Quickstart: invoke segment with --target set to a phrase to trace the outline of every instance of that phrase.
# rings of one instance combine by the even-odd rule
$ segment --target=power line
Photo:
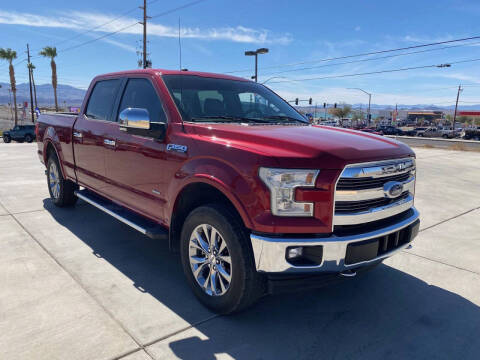
[[[363,59],[337,63],[331,64],[321,65],[296,69],[285,70],[277,72],[267,73],[263,76],[281,74],[289,72],[303,71],[308,70],[327,67],[356,63],[372,61],[409,55],[428,52],[448,49],[453,48],[461,47],[469,45],[480,44],[480,42],[475,42],[473,43],[465,44],[449,46],[431,49],[422,50],[418,51],[410,52],[399,54],[389,55],[380,57]]]
[[[166,11],[153,16],[150,18],[157,18],[162,16],[167,15],[176,11],[184,9],[192,6],[205,1],[207,0],[197,0],[180,6]]]
[[[107,37],[113,35],[130,28],[139,24],[140,23],[136,22],[135,23],[128,25],[117,30],[112,32],[107,33],[99,37],[86,41],[82,43],[59,50],[58,52],[61,53],[80,47],[89,44]]]
[[[449,67],[449,65],[470,62],[480,61],[480,58],[475,59],[471,59],[452,62],[445,64],[437,64],[420,66],[403,68],[396,69],[384,70],[370,72],[336,75],[320,77],[306,78],[298,79],[282,80],[270,82],[271,83],[297,82],[305,81],[329,79],[350,77],[359,76],[372,75],[377,74],[397,72],[428,68],[439,67]]]
[[[324,62],[343,59],[356,57],[373,55],[392,52],[407,50],[438,45],[457,42],[467,41],[476,39],[480,39],[480,36],[473,36],[469,37],[438,42],[429,43],[411,46],[392,49],[382,50],[369,52],[343,56],[314,60],[297,62],[295,63],[287,63],[264,67],[261,69],[279,68],[283,67],[287,67],[306,64],[311,63]],[[225,74],[242,72],[251,71],[251,69],[243,69],[234,71],[224,72]]]
[[[99,29],[116,21],[120,19],[133,12],[138,10],[138,7],[135,7],[128,10],[116,17],[104,23],[98,25],[92,28],[90,28],[71,37],[60,41],[60,42],[54,44],[54,46],[57,46],[66,42],[72,41],[72,40],[76,39],[81,36]],[[150,5],[160,0],[153,0],[147,3]],[[40,50],[42,49],[37,49]]]
[[[102,39],[107,37],[113,35],[130,28],[131,28],[139,23],[137,22],[131,24],[114,31],[105,34],[101,36],[84,42],[58,51],[63,52],[67,51],[86,45]],[[156,15],[151,18],[163,16],[196,4],[207,0],[197,0],[190,3],[185,4]],[[151,4],[160,0],[153,0],[147,4]]]

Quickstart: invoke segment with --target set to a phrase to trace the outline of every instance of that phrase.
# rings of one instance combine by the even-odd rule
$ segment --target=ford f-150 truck
[[[285,101],[265,86],[245,79],[209,73],[147,69],[105,74],[92,80],[79,114],[41,114],[36,129],[39,158],[46,166],[47,183],[52,202],[59,207],[73,205],[80,198],[153,239],[165,239],[173,251],[179,252],[186,278],[194,293],[203,304],[217,312],[228,313],[241,310],[263,295],[294,286],[303,287],[330,279],[351,277],[409,246],[419,229],[419,215],[414,206],[416,156],[408,146],[388,138],[352,130],[313,125]]]

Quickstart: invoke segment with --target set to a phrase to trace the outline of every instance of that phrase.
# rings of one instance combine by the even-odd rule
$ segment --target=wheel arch
[[[65,173],[63,167],[63,162],[59,152],[53,141],[50,139],[46,139],[44,143],[44,152],[43,150],[44,161],[45,165],[48,165],[48,160],[51,154],[54,152],[59,162],[61,172],[63,177],[66,178]]]
[[[227,206],[233,214],[237,216],[241,223],[245,227],[250,227],[250,221],[246,213],[240,204],[240,202],[217,184],[213,184],[207,181],[200,179],[196,179],[196,181],[186,184],[179,192],[175,200],[171,214],[169,237],[169,245],[171,250],[176,252],[179,248],[179,244],[182,227],[185,220],[189,213],[199,206],[206,205],[210,203],[221,203]]]

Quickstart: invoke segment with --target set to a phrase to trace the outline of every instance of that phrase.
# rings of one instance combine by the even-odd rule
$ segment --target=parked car
[[[410,127],[404,127],[399,129],[402,131],[402,136],[414,136],[416,135],[416,131]]]
[[[12,140],[20,142],[26,141],[26,142],[30,143],[36,138],[35,133],[35,125],[17,125],[12,129],[8,131],[3,132],[3,137],[4,143],[10,143]]]
[[[461,129],[452,129],[452,127],[444,127],[440,129],[439,130],[442,137],[448,139],[452,139],[460,136],[461,132]]]
[[[378,130],[376,131],[380,132],[385,135],[403,135],[403,131],[400,129],[394,126],[383,126],[376,129]]]
[[[417,136],[422,137],[430,137],[430,138],[434,137],[438,137],[442,136],[442,134],[437,127],[429,127],[424,130],[418,131],[417,132]]]
[[[468,128],[463,130],[461,134],[461,136],[463,139],[470,140],[480,140],[480,127],[475,127],[477,128]]]
[[[378,135],[383,135],[383,133],[375,130],[376,129],[368,128],[362,128],[357,130],[359,130],[359,131],[373,134]]]
[[[410,246],[419,229],[419,214],[414,207],[415,177],[415,154],[406,144],[365,133],[361,135],[348,129],[312,125],[290,105],[264,85],[232,76],[196,72],[147,69],[114,73],[96,77],[91,83],[79,114],[41,114],[37,126],[38,157],[45,164],[48,188],[52,203],[60,207],[75,205],[78,197],[151,238],[167,240],[171,249],[179,253],[186,279],[193,292],[204,305],[219,313],[231,313],[247,307],[265,294],[289,287],[297,290],[317,282],[352,277],[379,264],[386,258]]]
[[[427,127],[417,127],[413,129],[414,133],[413,137],[414,136],[423,136],[423,133],[427,130]],[[421,133],[422,135],[420,135]]]

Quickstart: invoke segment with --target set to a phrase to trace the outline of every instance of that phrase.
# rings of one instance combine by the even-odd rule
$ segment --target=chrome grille
[[[384,198],[378,198],[369,200],[353,201],[339,201],[335,203],[335,209],[336,213],[356,213],[369,210],[376,207],[385,206],[406,198],[410,194],[406,190],[400,197],[393,199],[382,197]]]
[[[405,173],[377,178],[372,177],[362,178],[340,178],[336,188],[338,190],[355,190],[368,189],[382,187],[386,182],[391,181],[397,181],[402,182],[407,180],[411,176],[410,171]]]
[[[353,225],[375,221],[393,216],[410,209],[413,205],[413,200],[415,184],[415,160],[411,158],[348,165],[342,172],[336,184],[334,218],[333,225]],[[396,191],[391,190],[394,185]]]

